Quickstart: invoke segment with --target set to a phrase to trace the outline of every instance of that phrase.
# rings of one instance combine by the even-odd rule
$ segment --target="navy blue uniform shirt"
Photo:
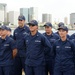
[[[47,37],[47,38],[51,44],[51,47],[58,38],[59,40],[59,36],[56,34],[52,32],[52,34],[50,35],[48,35],[45,33],[42,34]]]
[[[45,36],[44,37],[41,33],[37,32],[36,35],[32,36],[30,34],[28,35],[24,38],[26,46],[26,59],[25,64],[30,66],[34,66],[43,65],[45,64],[44,49],[44,47],[48,47],[48,50],[46,51],[50,51],[51,49],[51,45]]]
[[[16,56],[25,57],[25,46],[23,44],[23,40],[22,40],[25,36],[27,34],[30,32],[29,28],[25,25],[23,28],[17,27],[14,32],[13,37],[16,42],[18,50],[18,55]]]
[[[52,47],[54,43],[54,42],[59,39],[59,36],[56,34],[52,32],[52,34],[50,35],[48,35],[45,33],[42,34],[47,37],[47,38],[51,44]],[[49,54],[45,52],[46,54],[45,53],[46,60],[50,60],[51,57],[53,60],[52,56],[53,56],[52,52],[49,56]],[[48,49],[46,48],[45,47],[46,50],[45,51]]]
[[[7,36],[5,39],[1,39],[0,37],[0,66],[5,66],[12,65],[13,64],[12,51],[13,49],[17,48],[15,42],[12,38]]]
[[[54,55],[55,61],[55,67],[61,69],[62,71],[65,70],[65,71],[69,68],[67,67],[71,68],[74,67],[75,53],[75,48],[74,43],[70,40],[66,39],[66,41],[62,41],[61,39],[59,40],[58,40],[54,43],[53,48]]]

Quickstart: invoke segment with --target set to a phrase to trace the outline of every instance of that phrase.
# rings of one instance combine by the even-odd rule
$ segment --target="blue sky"
[[[38,7],[38,14],[39,16],[38,17],[41,22],[42,13],[45,13],[52,14],[53,20],[56,21],[63,21],[64,17],[68,17],[69,18],[70,17],[70,13],[75,13],[75,0],[0,0],[1,3],[7,3],[7,10],[10,11],[14,11],[12,10],[17,11],[19,11],[19,8],[23,8],[34,7]],[[69,19],[68,20],[69,22]]]

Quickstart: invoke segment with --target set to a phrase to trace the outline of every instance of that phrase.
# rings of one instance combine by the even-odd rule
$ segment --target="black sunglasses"
[[[36,26],[34,24],[30,24],[29,26]]]
[[[18,21],[23,21],[19,19]]]

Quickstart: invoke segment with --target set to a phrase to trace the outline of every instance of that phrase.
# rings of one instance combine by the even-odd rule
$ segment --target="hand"
[[[14,49],[13,52],[12,56],[13,54],[13,58],[15,58],[17,54],[17,49]]]

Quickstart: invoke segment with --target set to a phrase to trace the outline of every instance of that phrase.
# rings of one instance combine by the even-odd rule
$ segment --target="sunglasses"
[[[34,24],[30,24],[29,26],[36,26]]]
[[[19,19],[18,21],[23,21]]]

